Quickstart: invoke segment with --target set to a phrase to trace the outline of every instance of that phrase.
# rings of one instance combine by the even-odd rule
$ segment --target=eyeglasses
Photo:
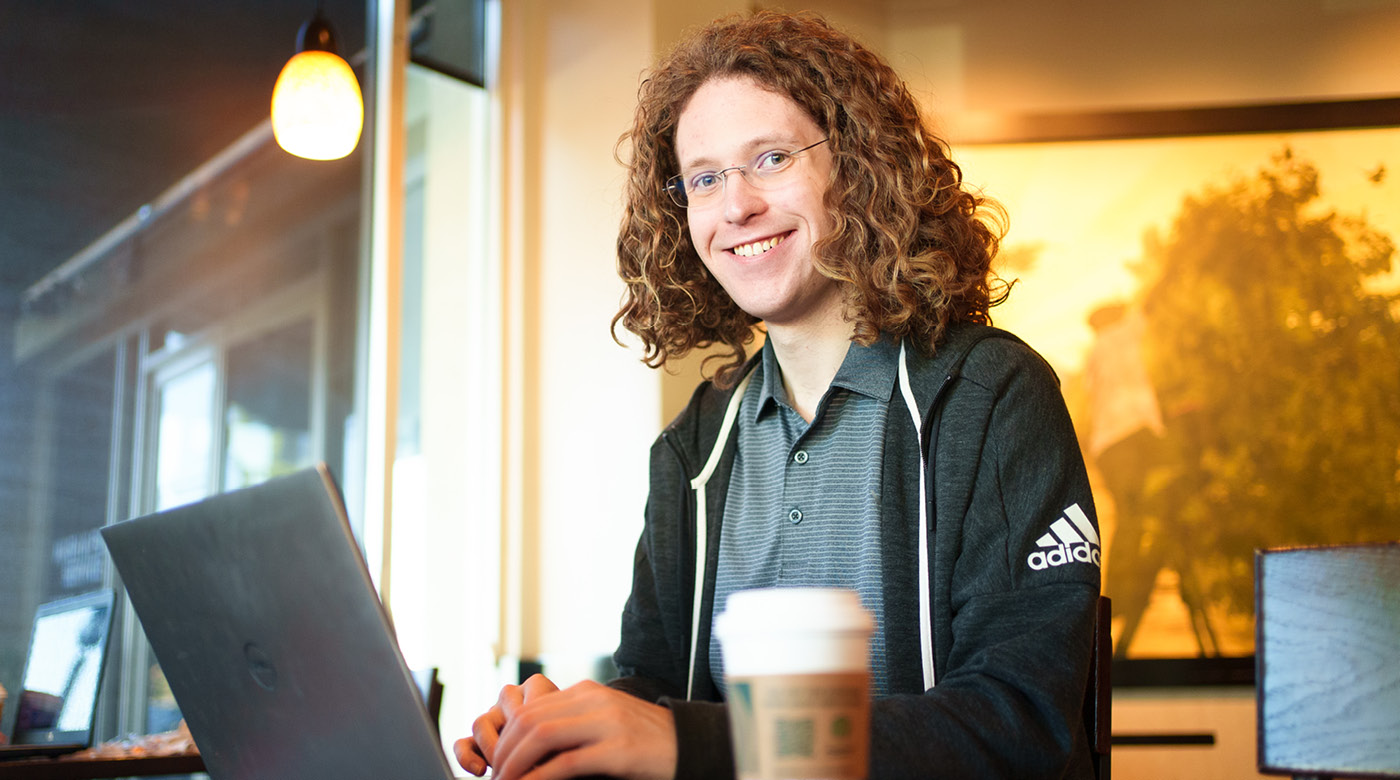
[[[808,146],[792,151],[777,149],[763,152],[747,165],[734,166],[717,171],[703,171],[685,175],[676,175],[667,180],[665,188],[672,200],[682,208],[706,207],[717,203],[724,191],[729,173],[738,171],[748,183],[760,189],[772,189],[784,183],[792,172],[794,163],[799,155],[829,140],[823,139]]]

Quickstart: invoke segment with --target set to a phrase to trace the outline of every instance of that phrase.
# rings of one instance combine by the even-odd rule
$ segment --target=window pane
[[[0,438],[13,451],[0,446],[0,495],[7,498],[0,506],[0,615],[0,683],[11,695],[0,729],[11,734],[34,614],[39,604],[99,588],[105,575],[106,554],[97,530],[106,522],[116,373],[116,353],[109,351],[43,384],[28,384],[34,377],[11,374],[0,377],[0,385],[18,378],[17,384],[1,388],[0,425],[10,426]],[[28,434],[31,423],[39,446],[33,449]]]
[[[160,510],[192,502],[207,496],[212,488],[210,476],[211,451],[213,439],[215,368],[212,362],[204,362],[163,382],[158,389],[159,403],[158,453],[157,457],[155,509]]]
[[[210,454],[214,439],[214,410],[216,370],[212,360],[206,360],[180,373],[157,380],[158,414],[156,478],[154,509],[163,510],[205,498],[213,489]],[[178,706],[153,655],[147,646],[147,689],[145,727],[146,733],[158,733],[176,728],[181,717]]]
[[[52,566],[47,577],[48,584],[43,600],[84,592],[102,585],[106,554],[97,531],[106,522],[113,423],[113,403],[116,379],[114,354],[108,353],[69,373],[55,382],[55,407],[53,421],[53,447],[49,470],[51,490],[48,512],[47,550]]]
[[[307,321],[265,335],[233,348],[227,353],[228,391],[225,413],[227,440],[225,455],[225,490],[256,484],[311,464],[314,458],[311,409],[312,325]]]

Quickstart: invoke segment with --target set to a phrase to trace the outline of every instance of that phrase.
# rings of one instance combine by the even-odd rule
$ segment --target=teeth
[[[732,251],[736,254],[743,257],[751,257],[762,254],[776,247],[783,240],[784,236],[777,236],[775,237],[734,247]]]

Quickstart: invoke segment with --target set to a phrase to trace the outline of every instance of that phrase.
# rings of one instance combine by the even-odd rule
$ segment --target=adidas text
[[[1052,522],[1047,533],[1035,541],[1039,549],[1028,554],[1027,563],[1031,569],[1038,571],[1075,562],[1089,563],[1101,567],[1100,539],[1095,528],[1077,503],[1065,508],[1062,516]]]
[[[1061,545],[1049,551],[1034,551],[1028,557],[1028,565],[1035,570],[1043,570],[1050,567],[1063,565],[1072,561],[1091,563],[1097,566],[1101,565],[1100,551],[1087,543],[1068,547]]]

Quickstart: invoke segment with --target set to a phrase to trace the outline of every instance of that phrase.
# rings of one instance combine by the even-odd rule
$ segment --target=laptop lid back
[[[1256,554],[1256,668],[1258,763],[1260,773],[1305,776],[1400,777],[1400,630],[1400,542],[1259,550]]]
[[[16,745],[68,745],[84,747],[91,743],[96,723],[97,703],[106,660],[113,613],[113,592],[108,589],[42,604],[36,612],[18,702],[12,743]]]
[[[283,478],[104,528],[102,533],[135,609],[210,774],[219,778],[451,778],[446,756],[402,656],[348,524],[339,491],[324,464]]]

